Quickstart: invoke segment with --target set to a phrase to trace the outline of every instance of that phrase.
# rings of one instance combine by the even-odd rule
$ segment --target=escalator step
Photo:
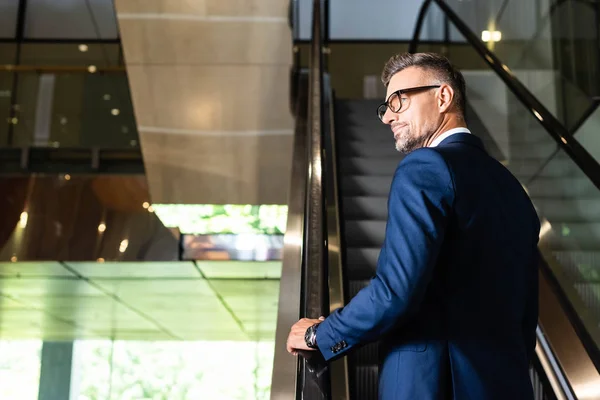
[[[353,355],[353,361],[355,366],[378,366],[378,350],[379,346],[378,343],[370,343],[357,350]]]
[[[341,141],[339,145],[339,153],[342,157],[346,156],[371,157],[399,157],[399,152],[395,149],[392,137],[390,133],[390,140],[387,142],[371,142],[367,144],[363,141],[357,140],[351,140]]]
[[[552,224],[554,236],[551,239],[552,247],[557,250],[564,249],[577,249],[585,251],[597,250],[600,239],[600,222],[564,222],[562,223],[556,223]]]
[[[370,282],[370,280],[366,279],[364,280],[349,280],[348,291],[349,289],[349,297],[347,298],[351,299],[363,288],[367,286]]]
[[[600,300],[598,296],[600,292],[598,283],[593,283],[577,283],[573,285],[579,295],[579,297],[585,306],[589,314],[593,316],[596,321],[600,315]]]
[[[391,176],[387,177],[379,176],[347,176],[342,177],[341,192],[343,196],[381,196],[388,197],[392,180]]]
[[[387,220],[387,198],[382,196],[381,197],[367,196],[352,196],[352,197],[343,197],[343,214],[345,220],[362,219],[383,220]]]
[[[365,400],[377,400],[378,396],[378,366],[366,366],[364,367],[358,367],[354,369],[355,377],[355,383],[354,387],[355,391],[354,399]]]
[[[527,186],[528,193],[535,203],[536,198],[589,198],[596,199],[598,195],[596,186],[586,177],[579,175],[576,177],[571,177],[567,179],[559,177],[560,178],[537,177],[532,183]],[[359,181],[355,184],[359,185],[363,182]]]
[[[401,157],[395,156],[393,157],[380,157],[376,158],[370,157],[341,157],[340,160],[341,174],[346,175],[350,174],[357,175],[374,175],[393,176],[393,175],[401,160]]]
[[[364,142],[365,144],[370,143],[384,143],[393,144],[392,134],[389,127],[370,123],[371,122],[364,120],[354,119],[350,121],[336,121],[336,136],[344,140],[355,140]]]
[[[600,222],[600,201],[596,198],[573,198],[569,199],[551,198],[539,198],[535,200],[535,205],[541,215],[552,222],[556,221],[565,222]]]
[[[384,221],[368,220],[347,220],[344,224],[344,238],[347,246],[358,247],[372,247],[381,246],[383,243],[385,234],[386,222]]]
[[[371,278],[375,275],[380,248],[376,247],[371,248],[367,247],[348,247],[346,251],[346,257],[347,279],[352,280],[367,280]]]

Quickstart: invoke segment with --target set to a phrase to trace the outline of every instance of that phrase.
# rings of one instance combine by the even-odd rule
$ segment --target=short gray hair
[[[409,67],[417,67],[433,73],[440,82],[448,84],[454,91],[454,101],[460,111],[464,117],[466,109],[466,87],[464,78],[460,71],[455,68],[446,57],[436,53],[402,53],[393,56],[385,63],[381,77],[383,84],[387,87],[393,75]]]

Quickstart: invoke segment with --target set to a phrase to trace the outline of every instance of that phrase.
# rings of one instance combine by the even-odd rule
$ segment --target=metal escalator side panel
[[[306,171],[308,167],[308,161],[306,157],[307,101],[307,76],[300,76],[299,93],[299,100],[296,102],[297,106],[291,180],[289,194],[287,227],[284,239],[284,246],[277,321],[274,359],[271,390],[271,400],[288,400],[297,397],[297,385],[298,359],[287,353],[286,344],[290,328],[300,318],[302,263],[304,228],[304,211],[306,192]]]
[[[600,398],[600,374],[581,335],[577,330],[578,325],[573,319],[578,317],[569,314],[569,310],[565,306],[566,297],[560,295],[558,285],[552,283],[550,267],[543,263],[553,262],[550,256],[542,251],[544,257],[539,274],[539,320],[538,337],[536,352],[548,379],[555,390],[556,398],[579,399]]]

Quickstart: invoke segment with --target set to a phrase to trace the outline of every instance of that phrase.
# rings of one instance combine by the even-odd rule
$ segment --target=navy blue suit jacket
[[[406,156],[395,171],[388,202],[388,217],[384,243],[378,261],[376,275],[368,286],[362,290],[343,308],[332,313],[317,329],[317,345],[327,361],[369,341],[382,340],[379,392],[380,399],[531,399],[533,395],[528,369],[534,350],[538,308],[537,270],[539,258],[537,247],[540,224],[533,205],[519,182],[504,166],[487,154],[480,139],[467,133],[458,133],[447,138],[438,147],[418,149]]]

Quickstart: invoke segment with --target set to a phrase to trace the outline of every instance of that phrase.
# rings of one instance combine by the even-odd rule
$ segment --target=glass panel
[[[16,34],[16,27],[18,18],[18,14],[19,2],[14,0],[0,0],[0,38],[15,38]]]
[[[595,256],[600,253],[600,192],[568,155],[562,151],[528,108],[523,105],[492,70],[472,70],[462,69],[467,87],[467,122],[472,132],[483,140],[489,153],[500,161],[517,177],[529,194],[543,223],[540,238],[540,246],[543,255],[553,269],[561,285],[593,338],[600,344],[600,258]],[[520,71],[521,75],[527,77],[526,72]]]
[[[269,399],[270,377],[273,366],[274,336],[277,302],[278,280],[267,281],[271,286],[266,290],[263,284],[231,277],[225,283],[216,281],[212,290],[201,277],[184,282],[204,284],[202,293],[181,293],[182,283],[175,280],[151,278],[131,279],[116,281],[129,289],[137,285],[146,289],[119,298],[100,292],[94,294],[55,292],[50,295],[41,291],[40,280],[30,279],[20,286],[22,294],[18,302],[0,295],[0,348],[3,356],[0,362],[0,396],[4,399],[27,400],[50,399],[109,400],[140,399]],[[105,285],[114,281],[93,279],[88,282],[71,279],[81,285]],[[22,278],[6,279],[3,285],[13,291]],[[147,289],[159,285],[167,289],[156,293]],[[236,295],[231,293],[233,288],[247,287]],[[41,283],[48,285],[54,280],[48,279]],[[141,271],[145,265],[137,265]],[[218,299],[226,303],[228,310]]]
[[[112,149],[119,148],[127,149],[140,148],[127,77],[120,53],[120,44],[85,44],[83,49],[77,44],[22,44],[19,64],[14,71],[0,72],[0,146],[72,147]]]
[[[46,39],[117,39],[118,31],[113,0],[88,0],[84,1],[62,0],[28,0],[26,12],[25,38]]]
[[[111,72],[104,74],[91,74],[86,71],[58,72],[24,72],[16,74],[17,90],[15,101],[15,116],[10,122],[8,138],[5,144],[11,146],[110,148],[139,148],[138,137],[128,85],[127,77],[124,71]]]
[[[145,175],[93,176],[49,175],[43,176],[29,176],[1,177],[0,182],[0,207],[3,211],[4,230],[0,230],[0,261],[12,262],[53,260],[94,261],[156,261],[177,260],[179,256],[178,230],[168,229],[148,206],[149,194]]]
[[[310,40],[312,36],[312,18],[313,2],[309,0],[296,0],[298,9],[299,35],[297,39],[304,40]]]
[[[164,224],[169,227],[177,227],[183,234],[251,233],[255,234],[280,235],[284,233],[287,219],[287,205],[222,205],[200,204],[152,204],[153,209]]]
[[[584,2],[575,0],[526,2],[511,0],[492,0],[484,2],[469,2],[458,0],[448,0],[448,4],[470,28],[517,76],[538,99],[569,129],[574,127],[592,104],[592,98],[600,93],[600,81],[597,75],[600,57],[600,50],[598,38],[598,25],[600,8],[596,2]],[[451,31],[453,40],[461,35],[452,27]]]
[[[4,355],[0,359],[0,398],[5,399],[38,400],[38,395],[40,372],[40,364],[41,340],[0,340],[0,353]],[[8,305],[0,298],[0,306],[7,307]],[[0,320],[2,316],[2,310],[0,307]]]
[[[367,2],[360,0],[330,0],[330,33],[331,39],[351,40],[408,40],[412,39],[418,14],[423,1],[400,2],[395,0],[372,0]],[[429,13],[424,23],[421,36],[421,40],[443,40],[444,28],[443,15],[437,10]]]
[[[600,163],[600,108],[596,108],[592,114],[587,117],[576,133],[577,134],[576,138],[596,160]]]

